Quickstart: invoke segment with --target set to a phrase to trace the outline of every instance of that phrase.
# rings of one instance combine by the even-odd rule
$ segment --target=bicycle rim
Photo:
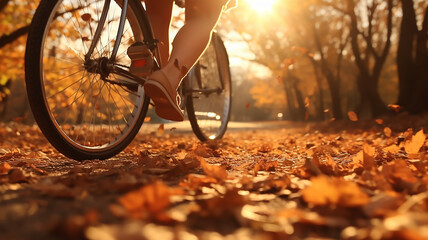
[[[218,139],[222,138],[226,130],[230,116],[231,104],[231,77],[228,58],[226,50],[219,36],[214,33],[211,43],[199,61],[189,75],[190,87],[187,100],[187,108],[188,116],[195,134],[201,141],[212,139]]]
[[[98,69],[89,69],[85,63],[85,58],[101,17],[105,0],[61,0],[57,1],[42,1],[40,8],[40,13],[35,15],[35,20],[40,22],[32,25],[33,31],[30,31],[26,55],[27,89],[34,115],[42,131],[48,139],[60,152],[74,159],[103,159],[115,155],[126,147],[138,131],[144,119],[148,105],[148,100],[145,96],[142,86],[134,83],[125,77],[111,73],[104,74],[108,70],[100,70],[104,65],[100,62],[109,60],[116,38],[121,11],[121,7],[117,1],[111,1],[106,21],[92,55],[87,57],[99,63]],[[129,68],[131,62],[126,53],[127,48],[137,41],[143,41],[146,35],[151,35],[150,29],[142,20],[141,6],[137,5],[138,1],[129,1],[127,19],[117,56],[114,61],[114,65],[125,69]],[[35,63],[36,67],[28,66]],[[36,52],[36,56],[30,55]],[[38,53],[37,47],[41,48]]]

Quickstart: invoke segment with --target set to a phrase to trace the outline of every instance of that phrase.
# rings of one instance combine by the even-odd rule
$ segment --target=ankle
[[[168,63],[165,67],[161,69],[161,70],[165,75],[170,83],[174,88],[177,88],[180,83],[182,79],[185,75],[183,75],[182,71],[180,71],[177,67],[173,65]]]

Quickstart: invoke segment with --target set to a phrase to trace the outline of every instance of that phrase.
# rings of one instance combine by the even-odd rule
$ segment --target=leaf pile
[[[13,123],[0,125],[0,192],[0,239],[7,239],[154,239],[285,239],[290,237],[303,238],[362,239],[428,239],[428,175],[428,142],[422,126],[403,130],[406,121],[386,121],[380,121],[301,125],[292,123],[286,128],[229,131],[223,140],[200,143],[192,134],[169,130],[167,125],[148,134],[139,134],[129,147],[113,159],[78,162],[66,158],[50,147],[37,128]]]

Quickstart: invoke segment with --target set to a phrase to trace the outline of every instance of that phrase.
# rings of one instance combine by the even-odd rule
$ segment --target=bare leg
[[[166,64],[169,58],[169,30],[172,16],[173,0],[146,0],[145,3],[148,16],[151,23],[155,38],[159,40],[159,49],[161,57],[161,65]]]
[[[174,40],[171,55],[166,65],[162,65],[161,71],[154,71],[144,85],[145,93],[154,101],[156,114],[163,118],[176,121],[183,121],[184,117],[183,113],[178,104],[178,98],[176,90],[183,77],[187,74],[190,68],[194,65],[205,50],[209,43],[212,32],[222,12],[224,6],[224,2],[213,0],[186,0],[186,21],[184,25],[177,34]],[[162,2],[165,0],[149,0],[147,9],[152,9],[150,15],[153,21],[157,21],[159,16],[154,16],[158,13],[164,14],[167,10],[160,8],[156,9],[155,7],[169,7],[171,6],[153,2],[158,1]],[[165,20],[159,19],[162,24],[156,24],[155,36],[164,39],[168,34],[164,31],[169,28],[170,22],[170,15],[162,17],[164,18],[168,17],[168,25]],[[162,58],[162,62],[166,59],[165,50],[167,47],[163,46]],[[170,7],[167,12],[170,14]],[[165,38],[164,43],[168,42]]]
[[[179,30],[173,42],[173,49],[168,62],[162,69],[168,78],[173,87],[177,87],[184,76],[197,61],[208,46],[212,32],[220,17],[223,9],[223,4],[221,1],[213,0],[186,0],[186,21],[184,26]]]

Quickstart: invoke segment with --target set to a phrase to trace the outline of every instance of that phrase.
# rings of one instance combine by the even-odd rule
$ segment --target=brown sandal
[[[145,92],[153,101],[155,105],[155,111],[158,116],[165,119],[175,121],[184,121],[184,116],[183,112],[179,106],[180,102],[180,98],[175,88],[171,86],[171,85],[165,73],[160,70],[152,73],[148,80],[145,82],[144,87]]]

